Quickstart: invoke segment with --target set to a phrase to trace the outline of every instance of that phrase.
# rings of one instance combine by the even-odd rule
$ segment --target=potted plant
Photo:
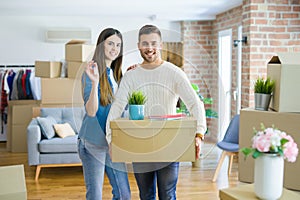
[[[135,91],[130,94],[129,94],[128,98],[129,110],[129,119],[134,120],[143,120],[144,118],[144,105],[146,101],[146,96],[140,91]]]
[[[255,109],[258,110],[264,110],[264,111],[268,110],[272,94],[274,90],[275,85],[275,81],[270,79],[269,77],[266,79],[262,78],[258,78],[255,83],[254,85],[255,101]]]

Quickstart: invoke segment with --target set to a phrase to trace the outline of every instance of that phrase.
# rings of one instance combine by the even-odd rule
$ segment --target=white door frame
[[[237,59],[237,64],[236,81],[237,79],[236,86],[236,94],[234,95],[236,99],[236,114],[240,114],[241,104],[241,86],[242,68],[242,42],[239,42],[237,48],[238,48]],[[238,40],[242,41],[242,27],[241,24],[238,28]]]
[[[218,44],[219,50],[218,48],[219,79],[219,93],[218,124],[218,140],[222,139],[225,133],[231,119],[231,100],[232,66],[232,29],[228,29],[219,32],[218,37]]]

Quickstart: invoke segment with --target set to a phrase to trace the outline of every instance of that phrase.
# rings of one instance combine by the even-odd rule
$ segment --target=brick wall
[[[182,22],[182,32],[184,43],[184,54],[185,62],[184,69],[192,82],[198,84],[201,89],[200,92],[205,97],[212,97],[214,101],[213,102],[212,109],[218,112],[218,83],[219,79],[218,74],[218,32],[224,30],[231,28],[232,30],[233,38],[237,38],[237,29],[240,24],[241,26],[242,14],[242,7],[240,6],[217,16],[216,20],[212,21],[188,21]],[[212,118],[214,119],[208,119],[208,125],[209,133],[206,138],[211,141],[217,141],[218,133],[218,119]],[[236,56],[235,51],[232,54],[234,62],[232,64],[233,73],[236,73]],[[233,83],[232,88],[235,88],[235,77],[232,82]],[[206,108],[210,106],[207,104]]]
[[[237,30],[239,25],[243,25],[243,35],[248,37],[248,43],[242,47],[242,108],[249,107],[254,107],[253,81],[259,76],[266,77],[267,67],[267,63],[271,57],[279,52],[300,52],[300,0],[244,0],[242,5],[225,12],[218,15],[214,21],[186,21],[182,22],[182,31],[184,46],[184,58],[185,60],[184,69],[192,82],[198,84],[201,89],[201,94],[206,97],[213,97],[214,101],[213,109],[218,110],[218,32],[224,30],[232,28],[232,39],[237,39]],[[232,88],[236,89],[237,48],[233,47],[232,58]],[[214,141],[217,140],[218,121],[214,119],[209,121],[209,126],[210,134],[208,138]],[[235,102],[232,100],[232,113],[235,114]]]
[[[300,52],[300,0],[243,0],[243,31],[245,35],[248,35],[249,39],[249,43],[243,50],[243,71],[242,78],[243,82],[242,89],[243,100],[242,105],[244,107],[254,107],[253,81],[258,77],[267,77],[267,63],[271,58],[273,56],[281,52]]]

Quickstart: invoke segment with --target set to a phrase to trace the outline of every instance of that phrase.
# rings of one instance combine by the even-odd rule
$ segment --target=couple
[[[82,77],[82,85],[84,102],[86,113],[79,133],[78,148],[79,155],[82,161],[84,177],[86,186],[86,199],[91,200],[98,200],[102,199],[102,192],[104,173],[105,172],[112,186],[113,199],[118,199],[127,200],[131,199],[129,183],[125,163],[112,163],[109,152],[109,148],[111,140],[111,131],[109,127],[109,122],[121,116],[127,104],[127,97],[129,93],[135,90],[142,90],[147,97],[147,108],[146,115],[161,114],[176,114],[176,105],[179,96],[188,108],[190,112],[197,120],[197,130],[195,134],[196,148],[197,157],[199,157],[201,140],[203,140],[206,127],[205,112],[203,102],[201,102],[192,88],[190,83],[184,72],[176,66],[161,59],[160,50],[162,47],[161,31],[155,26],[151,25],[145,25],[139,30],[138,41],[138,48],[143,59],[142,63],[137,65],[133,70],[129,70],[122,79],[121,63],[122,65],[123,44],[122,35],[118,30],[110,28],[103,30],[99,36],[96,49],[92,60],[87,65],[84,73]],[[162,200],[169,199],[176,200],[176,186],[178,177],[179,165],[178,161],[171,163],[133,163],[134,174],[138,185],[140,199],[145,200],[152,200],[156,199],[156,183],[158,190],[158,197]],[[157,89],[158,84],[161,88]]]

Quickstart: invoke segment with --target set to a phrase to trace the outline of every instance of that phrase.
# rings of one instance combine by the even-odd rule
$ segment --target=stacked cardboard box
[[[298,146],[300,143],[300,137],[299,133],[300,127],[300,93],[295,89],[300,83],[298,76],[300,73],[300,53],[286,53],[284,54],[279,54],[273,57],[268,64],[267,76],[268,76],[275,80],[275,90],[271,105],[272,111],[260,111],[248,108],[241,110],[240,119],[239,144],[240,148],[252,146],[253,128],[260,130],[261,122],[267,127],[274,126],[282,131],[284,131],[293,137]],[[291,163],[285,162],[284,177],[284,187],[289,189],[300,190],[300,183],[295,175],[300,171],[300,161],[299,157],[295,163]],[[240,152],[239,167],[239,181],[244,182],[254,182],[254,158],[243,159],[244,155]]]
[[[35,61],[35,75],[36,77],[49,78],[55,78],[60,77],[62,64],[61,62],[49,61]]]
[[[75,65],[71,64],[69,69],[70,77],[68,78],[60,78],[62,67],[62,63],[53,61],[35,61],[35,77],[41,77],[41,101],[29,100],[24,101],[20,100],[14,101],[9,101],[8,118],[7,150],[14,152],[27,152],[27,127],[32,118],[32,107],[58,107],[83,106],[83,100],[81,92],[81,83],[80,79],[73,79],[77,76],[81,64],[87,61],[93,53],[94,49],[94,45],[88,45],[81,41],[71,41],[66,44],[66,53],[65,55],[67,60],[75,63]],[[80,66],[76,64],[80,62]]]
[[[56,105],[60,104],[69,105],[67,104],[76,105],[83,105],[83,100],[81,90],[81,83],[79,79],[61,78],[43,78],[41,82],[42,89],[41,102],[42,106],[52,104]]]
[[[279,112],[300,112],[300,92],[297,91],[297,89],[300,84],[300,77],[299,79],[300,71],[300,53],[281,53],[272,58],[268,64],[267,71],[268,76],[275,81],[275,89],[272,100],[271,104],[271,108]]]
[[[87,63],[85,62],[81,62],[67,61],[68,71],[67,69],[67,74],[68,78],[75,79],[80,79],[82,74],[84,70],[84,68]]]
[[[68,78],[76,79],[80,78],[86,64],[86,62],[92,60],[93,55],[95,50],[95,46],[93,45],[87,44],[86,45],[84,41],[74,40],[70,40],[65,46],[65,58],[67,62],[68,70],[67,69],[68,74]]]
[[[7,131],[7,150],[13,152],[27,152],[27,127],[30,122],[32,118],[32,108],[40,105],[40,101],[36,100],[12,100],[8,102],[8,110]]]
[[[86,61],[90,60],[95,48],[94,45],[85,44],[85,41],[81,41],[73,40],[68,42],[65,46],[65,58],[67,62],[68,70],[68,78],[58,78],[57,74],[56,72],[56,76],[46,76],[42,76],[41,87],[42,92],[41,99],[41,106],[46,107],[50,105],[54,106],[63,105],[69,106],[70,105],[78,106],[83,105],[83,101],[81,91],[81,83],[80,78],[83,71],[83,66]],[[53,62],[48,63],[40,62],[35,62],[40,65],[43,64],[49,66],[43,68],[50,69],[50,74],[58,71],[55,70],[58,68],[58,64]]]
[[[240,116],[239,147],[241,148],[245,147],[249,147],[252,145],[253,129],[259,130],[262,122],[266,127],[270,127],[274,126],[282,131],[284,131],[293,137],[293,138],[298,145],[300,144],[300,137],[299,133],[300,127],[300,114],[296,113],[279,112],[271,111],[260,111],[248,108],[241,110]],[[284,173],[284,187],[289,189],[300,190],[300,183],[297,176],[295,176],[300,170],[300,159],[299,156],[295,163],[291,163],[285,162]],[[254,160],[250,157],[244,160],[244,156],[240,151],[239,156],[239,181],[252,183],[254,180]]]

